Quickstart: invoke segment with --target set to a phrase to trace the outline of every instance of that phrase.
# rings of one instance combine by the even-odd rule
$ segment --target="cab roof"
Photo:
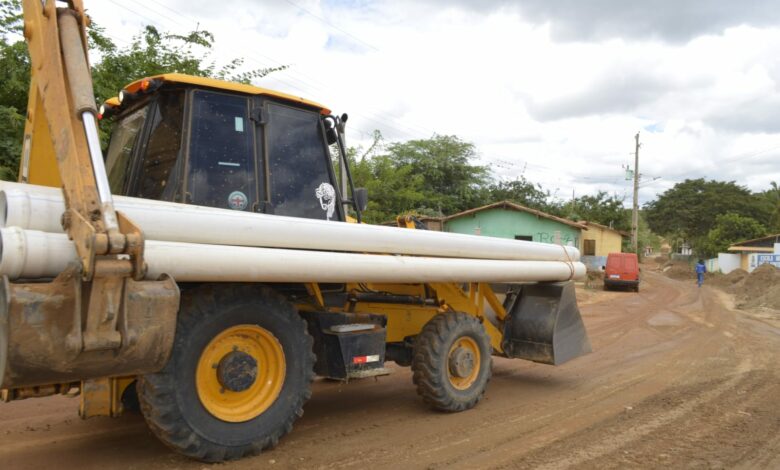
[[[176,73],[170,73],[147,77],[134,81],[124,88],[130,92],[135,92],[139,90],[143,81],[151,79],[162,80],[163,82],[190,85],[240,93],[254,95],[261,95],[273,97],[292,102],[309,106],[318,109],[321,114],[330,114],[331,110],[320,104],[300,97],[256,86],[209,78]]]

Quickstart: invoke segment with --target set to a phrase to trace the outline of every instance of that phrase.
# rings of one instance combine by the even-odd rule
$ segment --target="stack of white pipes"
[[[156,279],[163,272],[182,282],[388,282],[409,283],[432,282],[511,282],[562,281],[584,277],[586,268],[579,261],[579,251],[573,247],[487,237],[359,224],[353,224],[251,213],[116,196],[114,200],[116,209],[124,213],[142,229],[146,238],[145,259],[148,266],[147,279]],[[74,246],[63,232],[60,221],[65,205],[60,189],[24,184],[1,182],[0,190],[0,273],[13,280],[54,277],[77,258]]]

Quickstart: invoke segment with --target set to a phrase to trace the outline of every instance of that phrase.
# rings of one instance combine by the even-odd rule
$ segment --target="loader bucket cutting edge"
[[[545,364],[558,365],[592,351],[591,347],[576,301],[574,282],[542,283],[523,286],[521,293],[508,308],[508,316],[504,325],[504,337],[502,346],[507,357],[525,359]]]

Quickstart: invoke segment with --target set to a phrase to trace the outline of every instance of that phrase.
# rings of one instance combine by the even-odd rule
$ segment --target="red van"
[[[625,287],[638,292],[640,282],[638,260],[637,255],[633,253],[610,253],[608,256],[604,274],[604,289],[608,290],[615,287]]]

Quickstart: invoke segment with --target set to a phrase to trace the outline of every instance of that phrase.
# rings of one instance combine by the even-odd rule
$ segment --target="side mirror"
[[[356,208],[361,212],[366,211],[368,204],[368,192],[366,188],[355,188],[353,194],[353,198]]]

